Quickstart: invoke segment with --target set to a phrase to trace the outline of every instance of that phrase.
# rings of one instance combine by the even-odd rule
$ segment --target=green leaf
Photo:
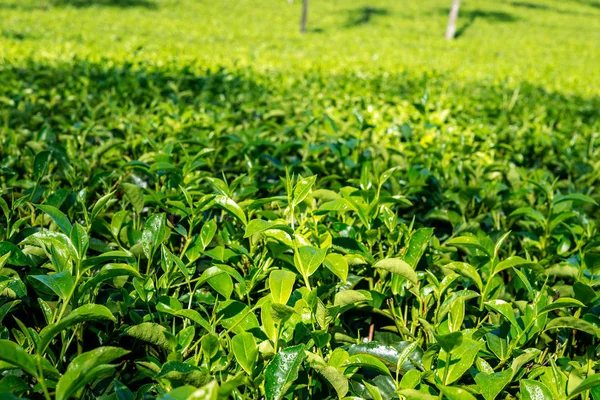
[[[164,349],[169,349],[169,342],[165,334],[166,328],[156,323],[150,322],[143,322],[143,323],[136,325],[130,327],[125,330],[124,334],[135,338],[143,341],[149,343],[156,345]]]
[[[556,300],[552,303],[542,308],[537,315],[549,312],[555,310],[562,309],[570,307],[577,307],[582,308],[586,305],[578,300],[570,298],[563,297]]]
[[[299,369],[305,357],[304,345],[297,345],[280,350],[271,361],[265,370],[265,396],[267,400],[280,400],[297,378]]]
[[[531,265],[536,264],[523,258],[518,256],[512,256],[500,262],[495,266],[493,275],[494,275],[506,269],[511,268],[522,265]]]
[[[233,291],[233,283],[232,279],[230,275],[222,271],[216,267],[212,267],[209,269],[214,269],[218,271],[218,272],[211,275],[207,280],[208,284],[218,293],[227,299],[230,298]]]
[[[72,227],[70,235],[70,239],[79,257],[79,260],[82,260],[84,258],[88,248],[89,242],[87,231],[78,223],[77,223]]]
[[[62,231],[65,235],[69,236],[72,228],[72,224],[71,223],[65,214],[55,207],[47,205],[35,205],[35,207],[49,215],[56,224]]]
[[[349,383],[348,379],[339,371],[335,367],[324,365],[319,364],[315,364],[311,366],[318,373],[325,378],[334,389],[340,399],[344,397],[348,393]]]
[[[184,318],[190,319],[192,321],[204,328],[207,332],[211,332],[213,329],[209,323],[203,318],[201,316],[196,310],[189,309],[177,310],[174,315]]]
[[[409,355],[407,360],[400,367],[404,370],[410,370],[421,365],[422,351],[418,347],[414,349],[411,342],[405,341],[396,342],[392,345],[385,345],[375,341],[370,342],[351,345],[348,349],[349,355],[367,354],[375,357],[384,363],[384,364],[389,370],[396,371],[398,367],[398,362],[402,361],[401,358],[404,358],[406,348],[413,348]]]
[[[434,335],[436,340],[440,345],[444,351],[448,353],[452,352],[453,349],[462,345],[463,337],[462,332],[454,332],[449,334],[441,335]]]
[[[440,390],[448,400],[477,400],[471,393],[466,390],[462,388],[457,387],[439,386]]]
[[[416,273],[410,265],[401,258],[387,258],[389,259],[378,260],[372,267],[385,270],[402,277],[406,279],[415,285],[419,284],[418,283],[418,277]]]
[[[509,218],[526,216],[534,220],[540,224],[538,225],[544,226],[546,222],[546,219],[542,213],[530,207],[521,207],[512,212],[509,216]]]
[[[294,207],[301,203],[308,195],[317,178],[316,175],[305,178],[300,179],[296,184],[294,190],[292,199],[292,203]]]
[[[228,197],[222,195],[218,195],[214,197],[214,202],[226,211],[231,214],[237,218],[245,225],[247,225],[247,220],[246,216],[240,206],[234,201]]]
[[[567,201],[574,201],[593,204],[598,206],[598,203],[592,198],[586,195],[578,193],[573,193],[565,195],[557,196],[553,199],[552,204],[554,206],[562,202]]]
[[[323,203],[317,210],[313,210],[315,214],[320,215],[326,214],[330,212],[344,212],[353,209],[351,205],[346,199],[341,198]]]
[[[600,386],[600,374],[596,373],[596,374],[589,376],[578,385],[573,391],[569,393],[569,398],[572,398],[586,391]]]
[[[475,268],[470,264],[462,262],[454,262],[445,265],[444,268],[446,268],[456,272],[465,277],[471,280],[476,286],[480,292],[483,290],[483,283],[481,278],[479,274]]]
[[[233,354],[240,365],[251,377],[254,373],[254,369],[258,356],[258,350],[254,336],[248,332],[244,332],[234,336],[231,340]]]
[[[483,373],[478,373],[474,378],[485,400],[494,400],[507,385],[512,381],[513,371],[510,367],[509,369],[489,374]]]
[[[311,276],[318,268],[323,262],[325,258],[327,253],[327,249],[323,249],[312,246],[302,246],[297,249],[294,255],[294,263],[299,272],[304,276],[307,277]]]
[[[185,385],[172,390],[170,392],[161,394],[156,400],[187,400],[194,392],[198,390],[196,387],[189,385]]]
[[[342,280],[342,282],[346,283],[348,274],[349,266],[347,261],[345,257],[340,254],[334,253],[328,253],[324,261],[324,266],[331,271],[331,272]]]
[[[406,389],[413,389],[417,387],[421,382],[421,372],[418,370],[410,370],[405,373],[400,381],[399,388],[403,390]]]
[[[414,269],[416,269],[418,263],[424,253],[433,234],[433,228],[420,228],[413,233],[409,242],[407,250],[402,259]]]
[[[510,304],[502,300],[496,300],[485,302],[485,306],[492,310],[497,312],[506,318],[515,328],[519,333],[522,329],[521,327],[516,319],[514,311]]]
[[[290,271],[284,270],[275,270],[270,273],[269,278],[269,285],[272,298],[275,303],[286,304],[292,292],[295,281],[296,274]]]
[[[219,352],[220,346],[219,337],[215,334],[209,333],[202,337],[201,342],[201,348],[202,352],[207,360],[211,359]]]
[[[115,322],[116,320],[110,310],[104,306],[96,304],[88,304],[80,307],[71,312],[71,313],[56,323],[48,325],[40,331],[39,340],[37,348],[39,349],[38,353],[43,353],[50,342],[58,333],[73,325],[86,321],[97,321],[106,320]]]
[[[167,361],[161,368],[156,377],[170,381],[173,386],[177,386],[189,384],[196,387],[200,387],[210,382],[212,378],[208,372],[202,370],[198,367],[194,365],[177,361]]]
[[[29,354],[19,345],[9,340],[0,339],[0,360],[7,362],[18,367],[27,373],[35,377],[38,376],[36,368],[36,362],[34,357]]]
[[[261,220],[262,219],[256,219],[249,221],[245,231],[244,239],[258,233],[260,233],[273,228],[279,227],[283,224],[277,222]]]
[[[119,380],[114,380],[114,384],[115,394],[117,398],[117,400],[135,400],[135,397],[132,391],[126,386],[121,382],[117,381]]]
[[[444,350],[441,351],[438,359],[438,377],[447,385],[459,380],[465,372],[472,366],[479,351],[482,347],[483,343],[468,338],[464,338],[461,344],[453,349],[450,353]]]
[[[391,373],[386,365],[376,357],[372,355],[368,354],[354,354],[349,357],[343,362],[342,367],[346,368],[351,367],[364,367],[371,368],[379,372],[391,377]]]
[[[42,283],[50,289],[63,300],[70,296],[74,286],[74,281],[72,276],[69,271],[66,270],[61,272],[52,274],[44,275],[30,275],[29,278],[34,279]]]
[[[376,385],[373,385],[368,382],[364,380],[362,382],[370,396],[373,400],[383,400],[383,397],[379,389]]]
[[[335,294],[334,301],[334,306],[343,307],[360,302],[372,300],[372,296],[369,292],[361,290],[342,290]]]
[[[462,298],[458,298],[452,305],[451,303],[448,323],[450,332],[457,332],[461,330],[462,325],[465,315],[465,303]]]
[[[206,249],[212,240],[217,230],[217,225],[215,221],[211,219],[204,224],[201,230],[200,235],[200,239],[204,251]]]
[[[132,205],[136,213],[139,215],[142,211],[144,207],[144,193],[143,189],[138,186],[134,184],[128,183],[121,183],[121,187],[125,193],[127,199]]]
[[[166,235],[166,213],[159,213],[161,214],[156,214],[149,217],[145,224],[142,234],[142,238],[141,240],[144,253],[149,260],[152,259],[155,252],[163,241]]]
[[[489,254],[488,250],[482,245],[476,237],[470,236],[463,236],[455,238],[446,241],[445,244],[446,246],[450,245],[451,246],[463,247],[476,249],[480,251],[486,255],[491,258],[491,254]]]
[[[97,216],[104,208],[108,203],[114,195],[115,191],[113,191],[103,196],[95,202],[92,208],[91,213],[91,219],[94,220]]]
[[[413,389],[403,389],[399,391],[398,392],[398,393],[408,400],[438,400],[439,398],[423,392],[419,390]]]
[[[186,400],[217,400],[219,393],[219,386],[217,380],[212,380],[212,381],[198,389],[188,396]]]
[[[600,329],[592,324],[582,319],[577,318],[573,317],[559,317],[552,320],[545,325],[544,331],[549,330],[556,329],[560,329],[564,328],[574,330],[578,330],[600,338]]]
[[[254,313],[247,305],[235,300],[221,301],[216,309],[218,319],[221,318],[221,325],[226,329],[230,329],[235,333],[239,333],[260,327],[257,319]]]
[[[284,323],[292,316],[295,312],[294,308],[283,304],[275,303],[270,303],[270,309],[271,315],[275,323],[279,324]]]
[[[91,373],[98,367],[107,364],[129,353],[130,351],[115,347],[99,347],[76,357],[70,362],[64,375],[59,380],[56,386],[56,400],[68,400],[76,391],[85,386],[93,380],[95,374]]]
[[[47,172],[50,164],[51,152],[49,151],[41,151],[35,155],[34,161],[33,172],[34,180],[38,181],[45,176]]]
[[[10,242],[2,241],[0,244],[0,257],[10,253],[5,263],[9,265],[20,266],[24,266],[28,265],[28,261],[27,257],[17,246]]]
[[[540,354],[540,350],[531,348],[532,349],[525,349],[524,353],[514,358],[511,364],[511,368],[513,372],[511,379],[514,379],[517,374],[522,367],[534,359]]]
[[[86,293],[87,290],[93,289],[99,284],[109,279],[120,276],[131,276],[139,278],[143,278],[142,277],[139,272],[134,268],[126,264],[107,264],[100,269],[93,277],[87,280],[84,285],[80,288],[79,293],[81,294]]]
[[[528,379],[524,379],[519,382],[520,384],[520,392],[522,400],[554,400],[551,392],[543,383],[536,381]]]

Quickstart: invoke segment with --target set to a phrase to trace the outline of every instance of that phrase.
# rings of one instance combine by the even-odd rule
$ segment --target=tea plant
[[[455,79],[458,74],[417,70],[397,73],[373,67],[309,70],[290,63],[289,70],[203,61],[134,59],[119,54],[100,59],[84,54],[67,58],[31,56],[23,43],[23,56],[0,64],[0,392],[2,398],[79,399],[441,399],[600,399],[600,249],[599,214],[600,104],[593,88],[559,91],[547,87],[575,82],[567,76],[541,82]],[[47,15],[113,13],[104,9],[73,9],[58,3]],[[5,38],[7,54],[19,47],[13,38]],[[7,8],[12,16],[23,12]]]

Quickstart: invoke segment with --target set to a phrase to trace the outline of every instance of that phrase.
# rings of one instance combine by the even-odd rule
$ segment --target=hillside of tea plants
[[[595,0],[464,1],[459,14],[458,37],[450,43],[443,38],[450,0],[362,0],[310,1],[307,33],[297,32],[302,1],[261,0],[0,0],[0,399],[186,400],[203,399],[543,400],[600,399],[600,3]]]

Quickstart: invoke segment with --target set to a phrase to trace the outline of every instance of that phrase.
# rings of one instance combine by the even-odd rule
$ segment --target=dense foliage
[[[559,77],[556,82],[491,79],[458,80],[453,73],[342,67],[334,72],[300,68],[263,70],[250,66],[176,60],[155,61],[81,56],[45,58],[27,54],[0,64],[0,394],[3,398],[202,399],[364,398],[369,399],[600,399],[600,237],[599,224],[600,101],[591,88],[563,91],[548,89],[579,80]],[[97,10],[65,8],[45,12],[81,15]],[[10,37],[5,55],[28,47]]]

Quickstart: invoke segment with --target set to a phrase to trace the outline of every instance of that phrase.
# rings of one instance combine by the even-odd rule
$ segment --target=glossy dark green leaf
[[[88,290],[91,290],[95,288],[101,283],[105,281],[116,277],[123,276],[129,276],[133,277],[142,278],[139,272],[134,268],[126,264],[107,264],[100,269],[93,277],[86,281],[84,285],[82,285],[80,289],[80,293],[84,293]]]
[[[16,246],[10,242],[2,241],[0,244],[0,256],[4,256],[6,254],[10,254],[5,261],[7,265],[24,266],[28,265],[28,260],[26,255]]]
[[[557,196],[556,196],[552,202],[553,205],[556,205],[562,202],[568,201],[572,201],[592,204],[597,205],[597,203],[595,200],[588,196],[580,193],[573,193],[565,195]]]
[[[577,318],[573,317],[560,317],[551,320],[547,323],[544,330],[565,329],[578,330],[600,338],[600,328],[582,319]]]
[[[572,307],[577,308],[582,308],[586,305],[578,300],[570,298],[559,298],[550,304],[542,308],[538,313],[539,314],[549,312],[555,310],[568,308]]]
[[[129,351],[121,348],[108,347],[100,347],[75,357],[69,364],[65,373],[59,380],[56,386],[56,400],[63,400],[69,399],[79,388],[83,387],[92,381],[95,377],[94,370],[98,367],[109,363],[129,353]]]
[[[16,366],[32,376],[38,376],[36,365],[37,364],[34,357],[26,352],[21,346],[9,340],[0,339],[0,360]]]
[[[67,298],[72,293],[74,285],[74,279],[69,271],[66,270],[61,272],[45,275],[30,275],[29,278],[34,279],[42,283],[63,300]]]
[[[290,387],[297,379],[299,370],[303,361],[306,357],[304,349],[304,345],[296,345],[280,350],[271,361],[265,370],[265,396],[267,400],[279,400],[284,396]]]
[[[65,329],[76,324],[87,321],[117,321],[108,308],[102,305],[96,304],[86,304],[72,311],[58,322],[53,324],[48,325],[40,331],[39,336],[38,348],[40,353],[43,353],[50,342],[55,336]]]
[[[145,224],[141,240],[144,253],[149,260],[151,259],[153,255],[165,238],[166,232],[166,215],[163,213],[159,214],[156,214],[149,217]]]
[[[33,169],[33,175],[34,179],[39,180],[47,174],[50,163],[52,153],[49,151],[41,151],[35,155]]]
[[[71,223],[65,214],[55,207],[47,205],[35,205],[35,207],[42,211],[51,217],[56,224],[65,235],[69,236],[72,228],[72,224]]]
[[[375,356],[368,354],[354,354],[349,357],[343,362],[342,367],[361,367],[370,368],[381,373],[386,375],[391,376],[391,374],[387,366]]]

